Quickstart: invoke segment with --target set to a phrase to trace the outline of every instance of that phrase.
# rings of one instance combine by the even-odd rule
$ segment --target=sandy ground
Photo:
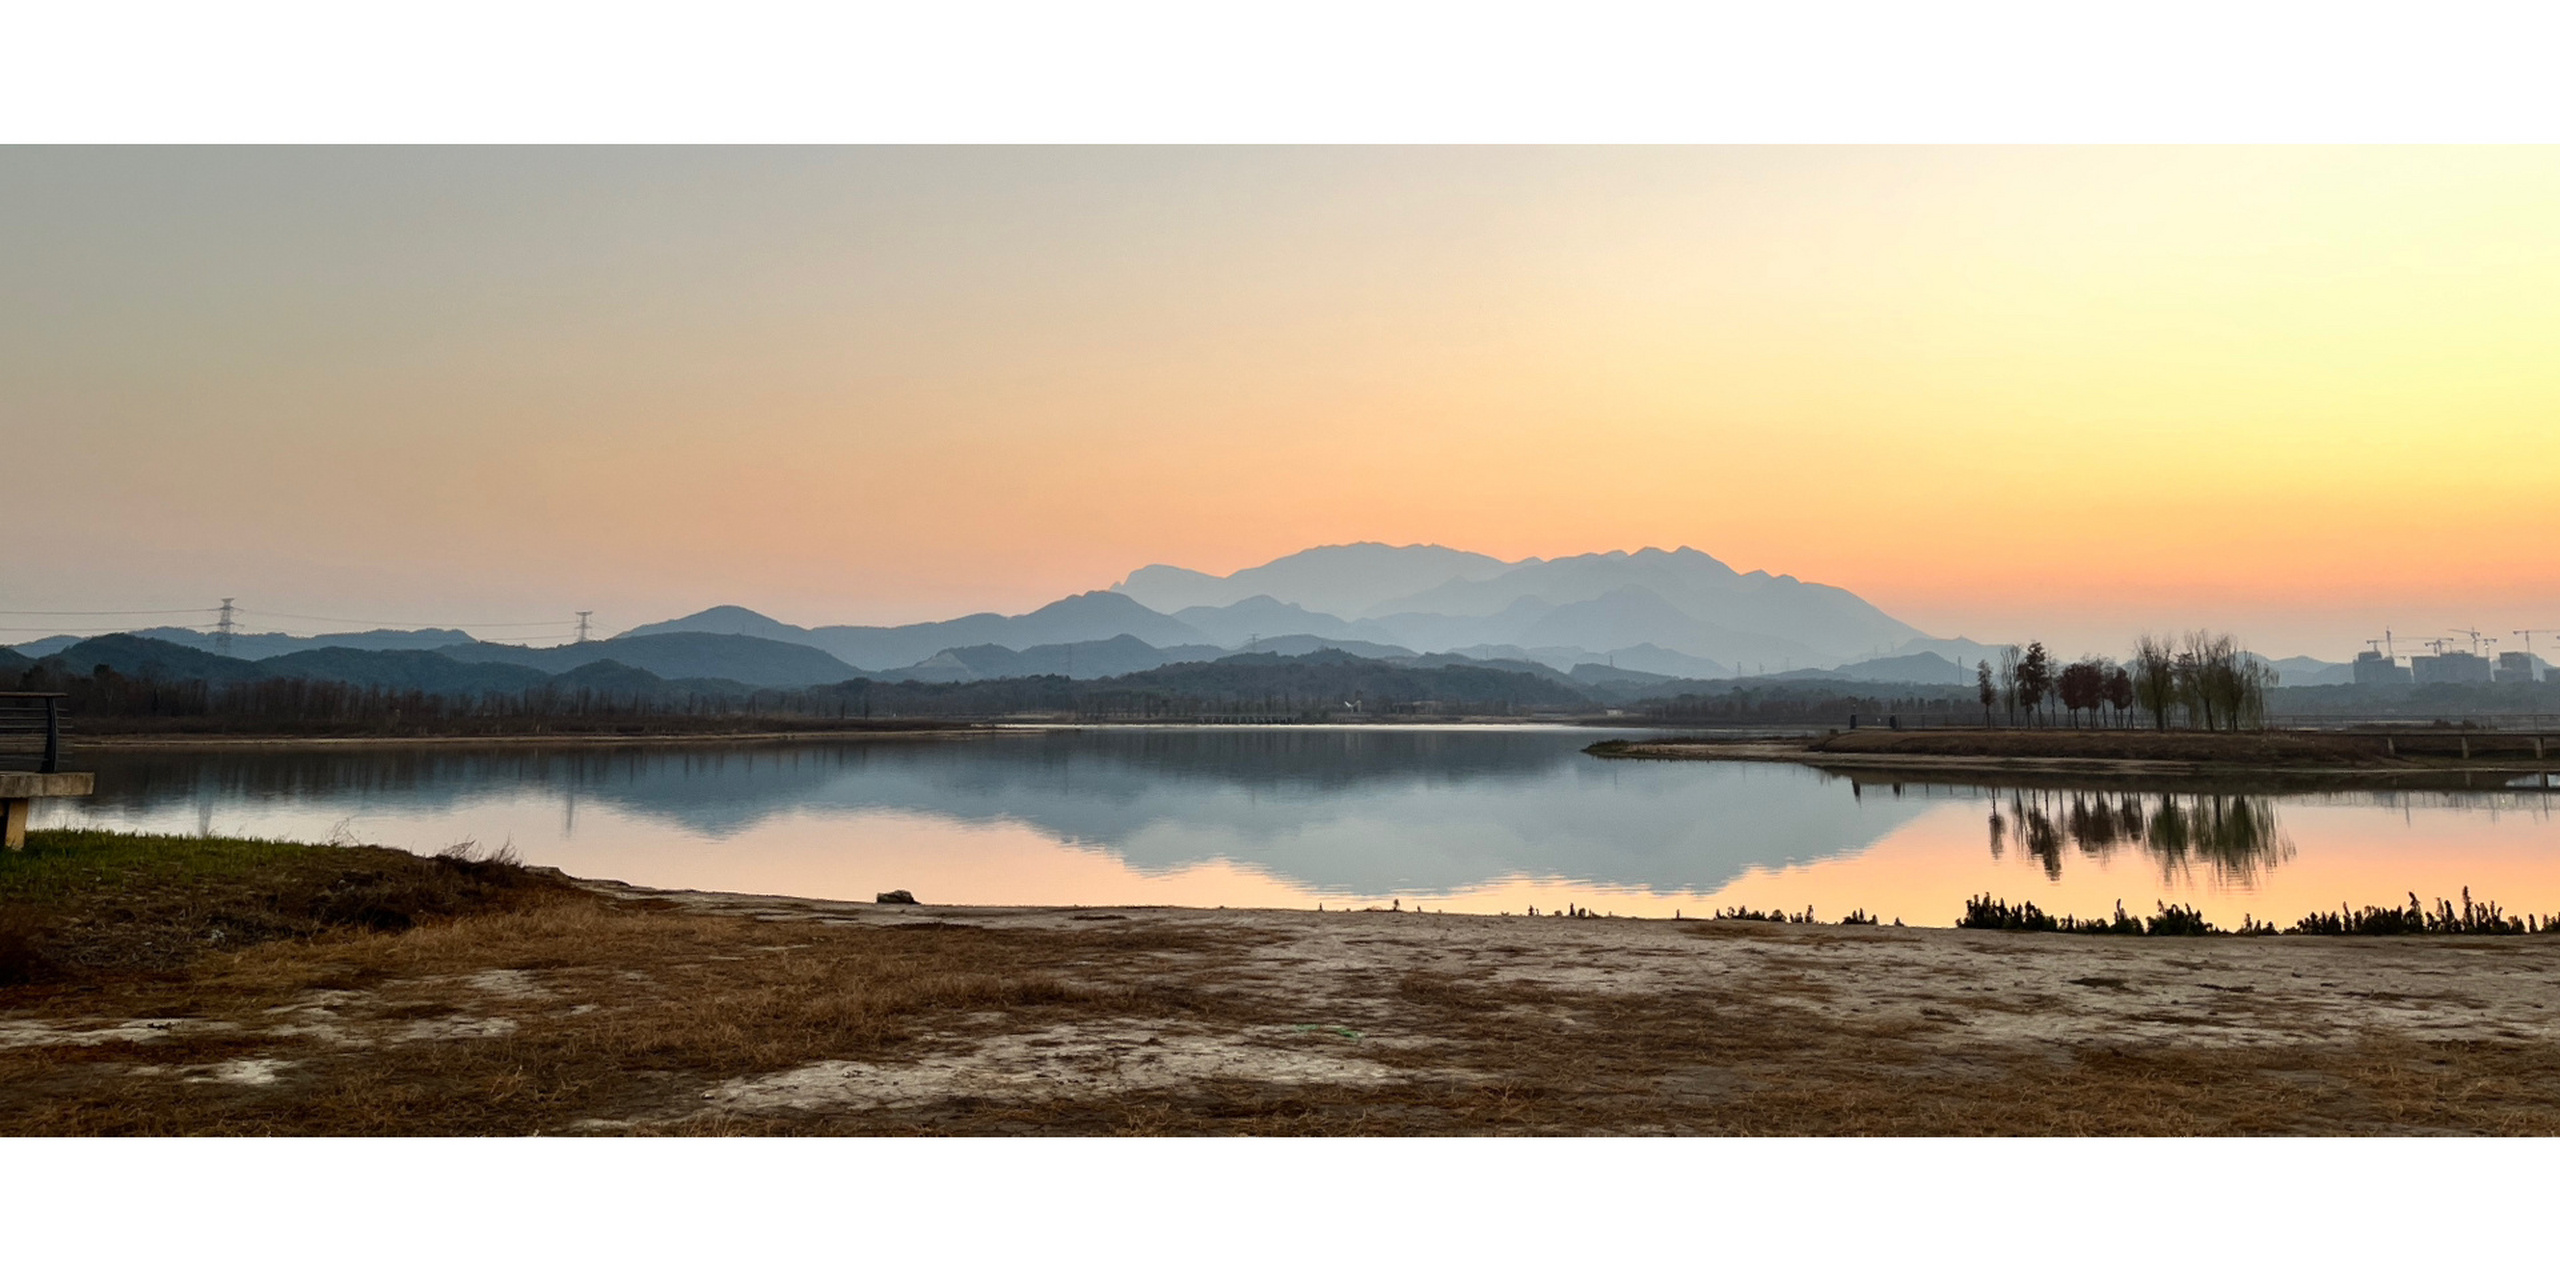
[[[894,907],[595,885],[596,899],[526,916],[425,927],[396,938],[264,945],[189,981],[59,993],[0,1015],[0,1126],[13,1132],[1175,1133],[2560,1133],[2560,938],[2117,938],[1907,928],[1366,912]]]

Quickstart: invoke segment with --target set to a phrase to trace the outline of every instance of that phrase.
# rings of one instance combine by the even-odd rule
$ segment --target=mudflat
[[[0,873],[13,916],[0,930],[0,1126],[8,1134],[2355,1134],[2560,1133],[2560,937],[2086,937],[1893,927],[1362,912],[896,906],[637,889],[460,856],[422,860],[396,851],[40,832],[29,863]]]

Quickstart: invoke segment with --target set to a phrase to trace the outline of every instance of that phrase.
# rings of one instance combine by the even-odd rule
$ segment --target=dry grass
[[[58,1025],[113,1025],[135,1019],[186,1020],[181,1034],[147,1041],[43,1046],[0,1056],[0,1106],[8,1133],[456,1134],[558,1132],[593,1118],[649,1120],[683,1115],[705,1084],[828,1058],[895,1059],[921,1031],[973,1014],[1037,1023],[1082,1017],[1194,1017],[1211,1007],[1192,992],[1147,981],[1144,962],[1117,965],[1107,981],[1080,974],[1054,938],[973,928],[847,928],[665,911],[589,897],[383,934],[347,930],[205,958],[183,976],[20,990],[19,1009]],[[273,1084],[233,1087],[208,1078],[222,1062],[284,1061]],[[1132,931],[1080,950],[1126,960],[1160,940],[1156,931]]]
[[[284,934],[253,943],[196,941],[173,966],[157,941],[130,951],[150,964],[96,967],[0,991],[0,1131],[17,1134],[983,1133],[1312,1134],[1987,1134],[2560,1133],[2560,1047],[2514,1013],[2542,1007],[2560,952],[2542,940],[1980,938],[1949,931],[1347,914],[920,910],[689,895],[609,894],[533,876],[515,890],[454,897],[400,929],[362,921],[296,922],[292,911],[337,899],[296,890],[369,868],[401,884],[412,869],[266,849],[176,859],[208,894],[217,856],[267,892]],[[57,875],[51,921],[114,877]]]

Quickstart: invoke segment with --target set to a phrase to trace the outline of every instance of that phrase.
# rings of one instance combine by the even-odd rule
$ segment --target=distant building
[[[2412,676],[2416,684],[2486,684],[2492,682],[2492,667],[2488,659],[2469,652],[2451,652],[2435,655],[2420,655],[2412,659]]]
[[[2535,672],[2532,654],[2520,651],[2506,651],[2499,655],[2493,677],[2497,683],[2529,683],[2535,681]]]
[[[2360,685],[2403,685],[2411,683],[2411,672],[2377,650],[2367,650],[2357,655],[2353,664],[2353,683]]]

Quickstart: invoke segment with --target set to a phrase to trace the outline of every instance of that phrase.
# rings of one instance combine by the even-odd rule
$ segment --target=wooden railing
[[[65,724],[61,709],[65,694],[0,691],[0,767],[16,764],[32,764],[35,772],[55,773],[60,771],[62,734]]]

